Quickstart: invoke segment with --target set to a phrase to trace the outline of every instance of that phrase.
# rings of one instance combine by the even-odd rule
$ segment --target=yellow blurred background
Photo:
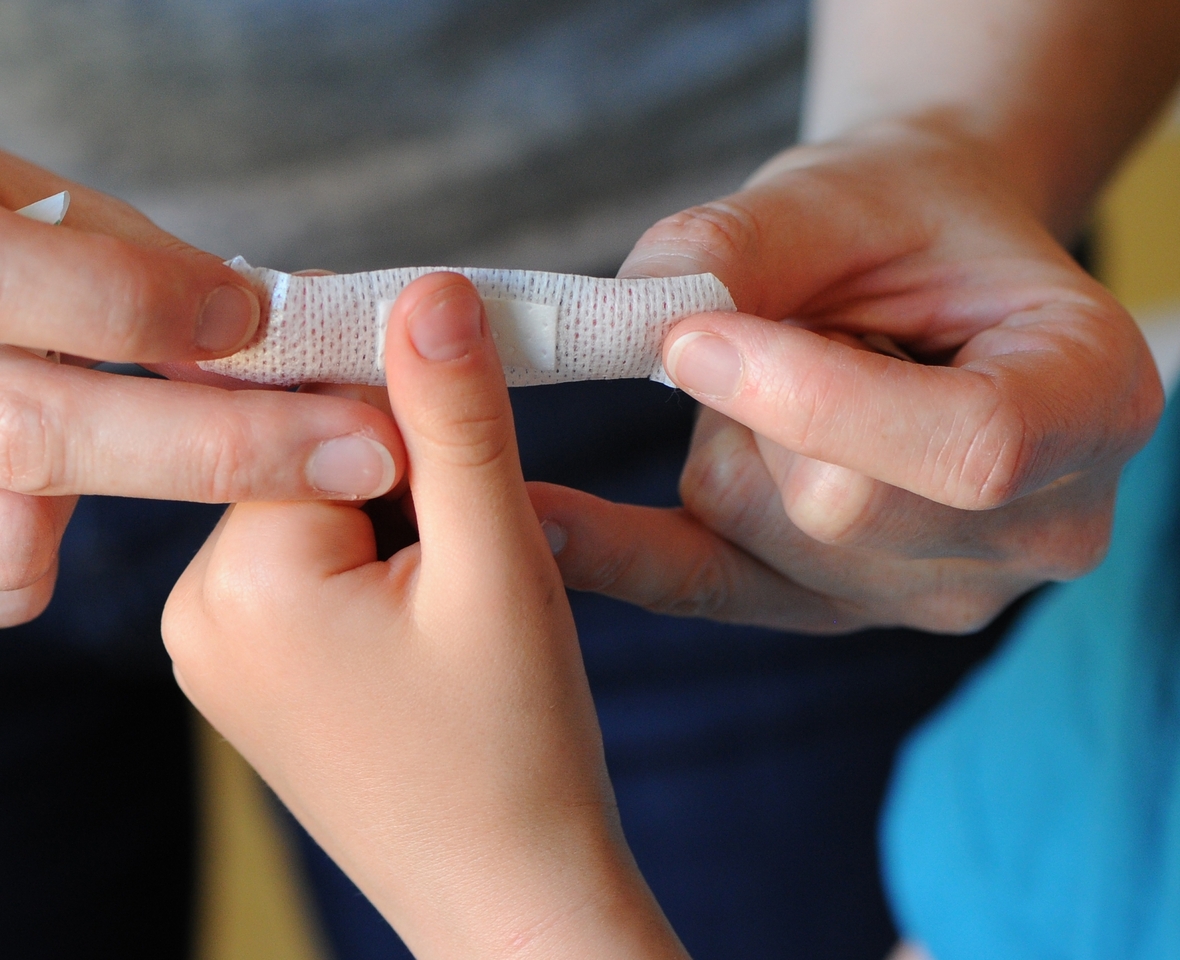
[[[201,845],[196,960],[330,960],[331,954],[319,928],[298,862],[284,823],[275,815],[274,802],[257,776],[237,752],[200,718],[196,716],[201,789]]]
[[[1102,200],[1097,221],[1098,271],[1102,279],[1142,322],[1149,323],[1180,313],[1180,101],[1178,97],[1153,133],[1130,158]]]
[[[1176,97],[1153,133],[1132,156],[1102,199],[1096,222],[1096,256],[1099,275],[1139,321],[1170,393],[1180,375],[1180,96]]]
[[[203,844],[197,960],[331,960],[327,944],[309,906],[310,901],[289,840],[261,783],[237,753],[203,722],[198,719],[201,757]],[[1134,154],[1101,201],[1096,221],[1096,249],[1098,274],[1140,321],[1160,361],[1174,375],[1180,368],[1180,100]]]

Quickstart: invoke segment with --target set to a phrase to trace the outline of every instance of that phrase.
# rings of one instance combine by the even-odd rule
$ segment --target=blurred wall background
[[[1098,210],[1096,246],[1098,274],[1139,321],[1159,363],[1166,387],[1171,390],[1180,371],[1180,94],[1165,113],[1154,132],[1134,152],[1104,196]]]

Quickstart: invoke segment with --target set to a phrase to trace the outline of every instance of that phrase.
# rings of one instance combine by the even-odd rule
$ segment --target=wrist
[[[546,837],[531,831],[527,842],[464,844],[461,859],[442,854],[426,871],[414,871],[412,878],[402,869],[386,869],[371,897],[421,960],[441,960],[457,956],[482,960],[687,960],[687,956],[638,869],[617,827],[579,824]]]
[[[526,926],[509,925],[509,937],[501,936],[487,955],[488,960],[667,960],[688,960],[688,956],[643,878],[628,851],[612,854],[609,863],[600,863],[574,883],[557,887],[558,897],[552,889],[541,891],[531,905],[533,922]]]

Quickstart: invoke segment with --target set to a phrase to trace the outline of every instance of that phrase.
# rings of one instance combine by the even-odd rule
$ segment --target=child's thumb
[[[452,575],[473,563],[486,570],[489,560],[519,556],[522,538],[543,551],[545,543],[523,485],[506,385],[480,297],[470,282],[457,274],[437,273],[420,278],[405,289],[391,309],[386,338],[386,368],[392,409],[405,439],[409,460],[409,477],[421,538],[424,564],[429,566],[432,556],[445,562]]]

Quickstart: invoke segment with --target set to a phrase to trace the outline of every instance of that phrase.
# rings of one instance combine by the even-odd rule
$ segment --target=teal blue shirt
[[[885,877],[900,927],[938,960],[1149,960],[1180,957],[1180,404],[1172,403],[1152,443],[1128,466],[1118,500],[1112,548],[1106,561],[1090,576],[1048,592],[1033,606],[1004,645],[908,743],[900,759],[881,828]]]

